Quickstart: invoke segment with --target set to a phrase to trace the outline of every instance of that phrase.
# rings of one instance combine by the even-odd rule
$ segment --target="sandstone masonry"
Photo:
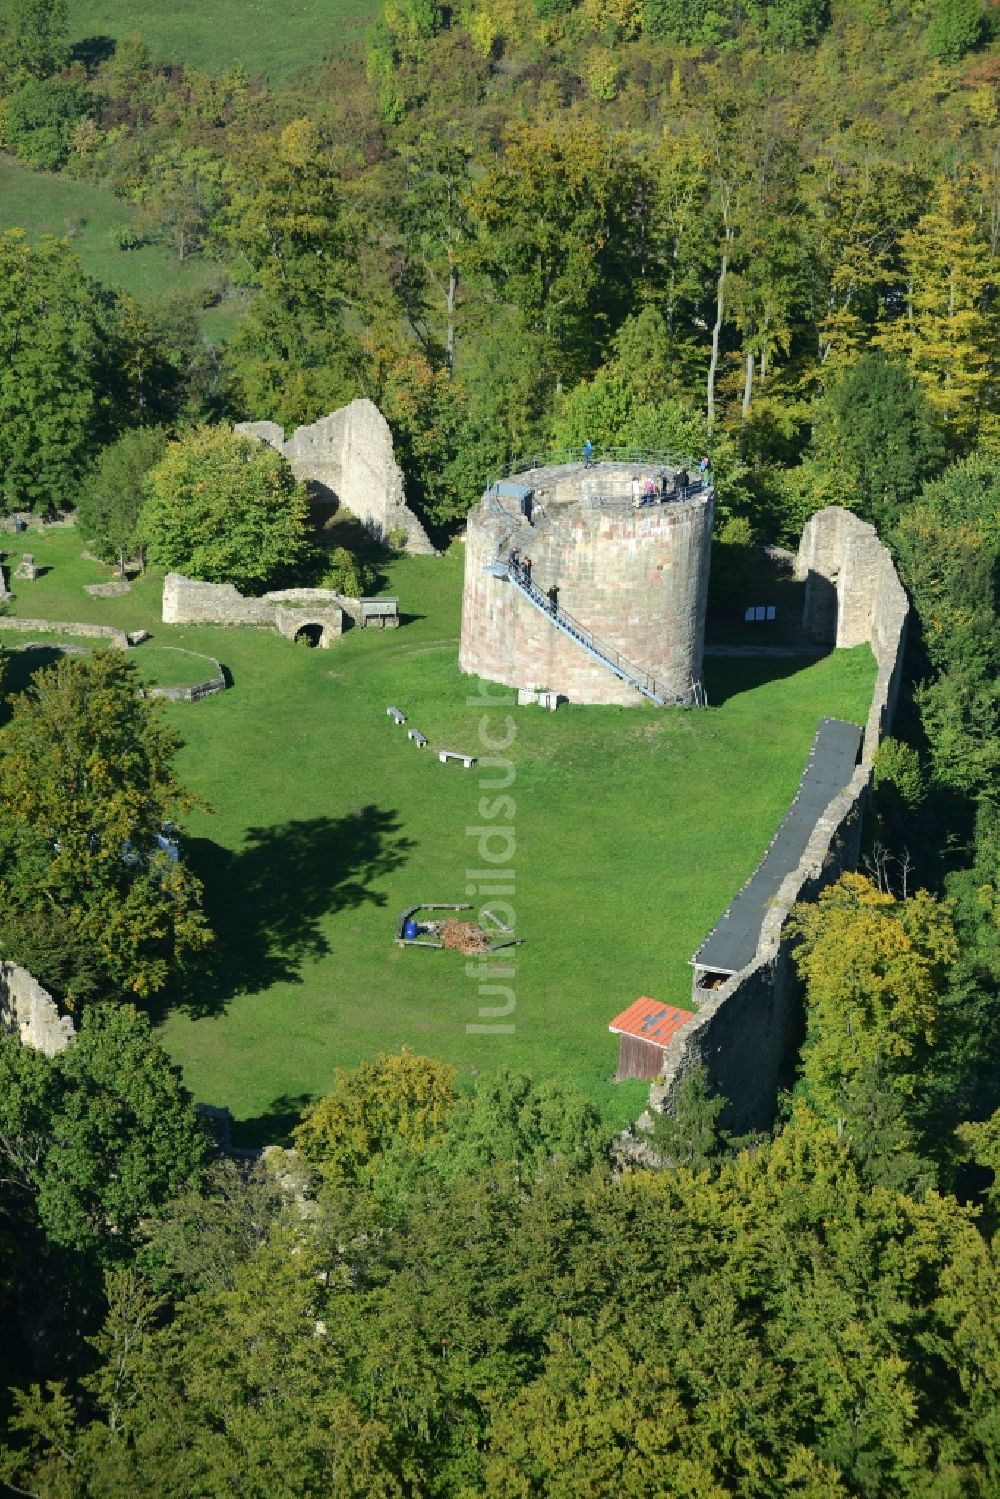
[[[117,648],[127,649],[135,642],[126,631],[109,626],[85,623],[55,621],[9,616],[4,616],[3,629],[35,634],[69,635],[84,638],[91,638],[104,641]]]
[[[817,640],[848,647],[868,640],[877,661],[877,677],[858,766],[851,781],[818,818],[801,862],[782,884],[764,920],[754,961],[713,993],[700,992],[698,1013],[678,1032],[665,1054],[663,1076],[651,1086],[650,1107],[669,1110],[676,1087],[693,1067],[704,1064],[712,1087],[730,1102],[721,1122],[738,1131],[768,1126],[772,1121],[777,1093],[790,1068],[803,1030],[802,997],[785,928],[793,904],[815,898],[823,888],[858,863],[864,807],[871,783],[873,759],[882,735],[890,728],[898,695],[909,604],[889,554],[874,529],[841,507],[831,507],[813,516],[804,531],[796,559],[796,574],[807,582],[803,627]]]
[[[420,520],[405,504],[403,475],[394,457],[392,435],[383,415],[370,399],[359,399],[310,425],[298,427],[286,441],[283,428],[270,420],[236,424],[235,432],[267,442],[288,460],[296,477],[307,483],[315,501],[342,505],[360,520],[377,539],[384,542],[393,530],[405,532],[408,553],[435,554]]]
[[[506,580],[486,571],[499,553],[513,547],[532,562],[531,580],[543,591],[556,586],[559,606],[628,662],[651,673],[671,698],[688,699],[701,673],[713,509],[711,489],[686,500],[635,506],[632,485],[658,480],[661,471],[656,465],[603,463],[588,469],[579,464],[545,467],[512,476],[503,488],[518,486],[531,491],[530,516],[519,514],[516,501],[488,493],[470,514],[468,523],[459,668],[520,689],[544,688],[577,703],[638,705],[642,696],[559,631]]]
[[[27,970],[14,962],[0,962],[0,1030],[18,1035],[22,1044],[51,1057],[65,1049],[76,1034],[72,1021],[68,1016],[61,1016],[53,999]]]
[[[162,618],[164,623],[197,623],[223,625],[274,627],[287,639],[293,639],[303,627],[314,626],[319,632],[318,646],[326,648],[339,637],[343,629],[344,601],[333,590],[319,589],[281,590],[266,594],[259,598],[245,597],[231,584],[212,584],[189,579],[178,573],[168,573],[164,579],[162,601]]]

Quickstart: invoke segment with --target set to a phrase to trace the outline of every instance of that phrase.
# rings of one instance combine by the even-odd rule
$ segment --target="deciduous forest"
[[[620,1496],[995,1496],[1000,1490],[1000,1308],[996,1294],[1000,1165],[1000,300],[1000,66],[995,8],[968,0],[457,0],[389,0],[365,33],[284,80],[162,64],[139,34],[70,43],[66,0],[5,0],[0,10],[0,144],[20,167],[108,192],[129,211],[107,231],[119,260],[158,244],[177,274],[143,297],[93,277],[66,234],[0,233],[0,486],[4,511],[78,512],[110,562],[144,545],[173,565],[173,495],[224,453],[216,423],[262,418],[293,426],[368,395],[388,417],[413,505],[437,535],[456,529],[491,475],[528,452],[631,447],[711,454],[717,493],[716,557],[731,560],[758,542],[793,543],[813,511],[839,503],[878,525],[913,603],[904,692],[893,734],[879,750],[862,873],[845,876],[796,917],[807,1026],[796,1078],[769,1134],[734,1140],[719,1126],[723,1102],[694,1074],[674,1114],[657,1120],[648,1165],[624,1168],[593,1107],[570,1088],[504,1072],[464,1091],[444,1064],[404,1051],[341,1072],[295,1127],[288,1174],[218,1158],[141,1005],[210,940],[190,877],[144,869],[141,924],[134,877],[115,888],[93,835],[60,816],[67,763],[39,725],[57,718],[73,745],[96,745],[86,773],[136,756],[101,837],[152,836],[186,794],[169,769],[174,740],[115,670],[64,664],[14,712],[0,743],[0,937],[5,953],[50,969],[79,1013],[79,1039],[53,1060],[0,1037],[0,1365],[3,1482],[26,1495]],[[256,582],[257,543],[238,538],[219,566]],[[149,483],[146,510],[119,502]]]

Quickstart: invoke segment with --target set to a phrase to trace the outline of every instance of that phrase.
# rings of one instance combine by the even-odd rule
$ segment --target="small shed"
[[[378,596],[360,599],[359,624],[360,628],[395,628],[399,626],[398,596]]]
[[[695,1012],[667,1005],[648,997],[641,997],[610,1022],[609,1031],[619,1036],[619,1057],[615,1081],[630,1079],[650,1081],[659,1075],[663,1068],[663,1054],[676,1034]]]

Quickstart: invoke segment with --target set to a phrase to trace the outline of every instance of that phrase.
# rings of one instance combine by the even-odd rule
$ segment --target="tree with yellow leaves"
[[[953,181],[940,181],[927,212],[900,237],[903,281],[896,294],[900,305],[899,315],[884,323],[873,343],[904,358],[911,373],[946,426],[963,443],[973,438],[980,423],[980,407],[989,392],[991,355],[995,337],[995,319],[988,309],[987,289],[995,277],[989,250],[968,214],[961,191]]]
[[[912,1097],[936,1034],[940,995],[946,970],[957,958],[958,949],[950,908],[923,891],[902,902],[879,890],[861,874],[848,873],[821,894],[817,902],[797,907],[792,927],[802,941],[796,951],[796,963],[806,983],[809,1027],[801,1065],[802,1092],[820,1116],[842,1129],[851,1107],[852,1090],[865,1077],[879,1076],[904,1097]]]
[[[454,1067],[425,1057],[415,1056],[405,1046],[399,1054],[380,1054],[373,1062],[365,1061],[353,1070],[337,1069],[331,1092],[307,1109],[294,1132],[295,1145],[326,1179],[337,1182],[357,1182],[376,1159],[394,1146],[419,1152],[442,1133],[448,1115],[457,1099]]]

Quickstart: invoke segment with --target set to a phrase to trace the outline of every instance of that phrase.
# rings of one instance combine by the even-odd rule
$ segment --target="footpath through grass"
[[[215,809],[191,816],[184,847],[204,881],[219,942],[218,974],[198,985],[193,1007],[166,1013],[160,1033],[198,1099],[231,1106],[243,1139],[279,1138],[302,1103],[327,1089],[334,1068],[404,1044],[455,1063],[465,1079],[503,1064],[571,1080],[599,1101],[609,1119],[625,1121],[641,1104],[644,1088],[611,1086],[617,1045],[607,1021],[640,993],[685,1006],[690,994],[689,957],[761,856],[792,795],[822,713],[865,721],[875,668],[867,647],[810,660],[715,659],[706,663],[710,711],[562,707],[555,715],[507,702],[489,711],[491,733],[502,742],[513,723],[511,808],[490,806],[503,792],[480,787],[480,772],[438,763],[434,746],[481,753],[476,685],[456,670],[463,549],[439,559],[402,558],[388,568],[407,621],[397,632],[350,632],[329,652],[293,646],[271,632],[159,626],[159,580],[149,576],[126,598],[91,599],[80,586],[108,572],[80,559],[80,539],[71,530],[24,539],[48,572],[19,589],[14,612],[153,629],[155,642],[134,654],[169,644],[220,658],[232,675],[232,690],[196,705],[169,705],[167,712],[187,741],[178,766],[183,780]],[[481,1005],[502,1006],[505,995],[480,995],[477,965],[452,952],[397,949],[393,931],[400,910],[416,901],[465,901],[468,870],[482,868],[477,827],[513,827],[518,948],[513,961],[513,1034],[477,1034]],[[385,714],[388,704],[399,706],[433,746],[420,752]]]

